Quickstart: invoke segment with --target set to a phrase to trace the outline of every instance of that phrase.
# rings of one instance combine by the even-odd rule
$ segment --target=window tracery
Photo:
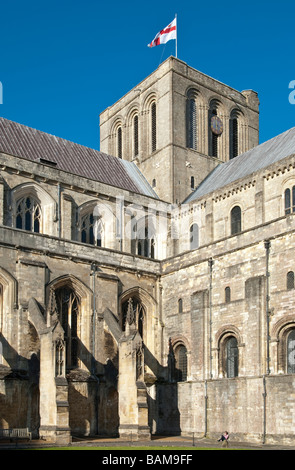
[[[39,234],[41,230],[41,211],[40,206],[36,200],[30,196],[26,196],[19,200],[16,205],[16,228],[34,232]]]

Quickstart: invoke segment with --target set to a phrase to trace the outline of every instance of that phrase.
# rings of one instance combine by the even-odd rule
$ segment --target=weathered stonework
[[[197,197],[190,186],[193,176],[196,188],[219,165],[230,163],[229,118],[236,102],[243,112],[239,117],[239,153],[247,152],[258,144],[258,97],[253,91],[238,92],[171,57],[139,85],[101,115],[101,146],[103,151],[116,154],[116,126],[123,125],[123,157],[136,163],[159,196],[153,195],[143,178],[138,182],[143,191],[136,192],[71,173],[58,166],[8,153],[0,146],[0,427],[29,427],[34,436],[63,444],[70,443],[72,435],[105,435],[136,439],[149,439],[151,434],[160,433],[217,437],[227,428],[232,440],[237,439],[294,444],[295,435],[294,414],[294,371],[290,370],[290,336],[295,329],[294,261],[295,239],[294,209],[286,210],[286,189],[295,187],[294,133],[273,141],[272,160],[224,184],[214,186]],[[217,114],[223,119],[224,131],[218,139],[218,158],[209,154],[208,111],[212,99],[218,101]],[[186,102],[192,90],[197,98],[197,150],[186,146]],[[150,105],[155,102],[157,106],[157,150],[150,152]],[[139,114],[139,151],[134,159],[132,133],[133,117]],[[232,209],[240,207],[239,230],[233,230]],[[101,238],[95,238],[94,217],[102,226]],[[287,138],[290,151],[275,159]],[[198,235],[195,247],[191,229],[197,223]],[[146,232],[146,219],[152,221],[151,233]],[[271,158],[262,148],[260,158]],[[235,158],[251,158],[251,152]],[[28,134],[34,146],[34,131]],[[33,212],[35,226],[28,218]]]

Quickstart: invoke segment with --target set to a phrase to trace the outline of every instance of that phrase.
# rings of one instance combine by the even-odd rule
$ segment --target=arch
[[[170,343],[172,348],[174,359],[174,365],[173,369],[172,374],[174,381],[179,382],[186,382],[189,375],[190,364],[189,361],[190,355],[190,351],[189,344],[186,338],[181,335],[170,339]]]
[[[112,124],[111,129],[111,153],[115,155],[116,157],[121,158],[123,157],[123,118],[119,116],[118,115]]]
[[[229,127],[229,158],[232,159],[239,155],[239,122],[240,116],[241,114],[239,110],[235,109],[233,109],[230,114]]]
[[[274,326],[272,330],[272,336],[275,340],[277,345],[277,365],[278,373],[295,373],[295,363],[292,364],[292,371],[289,370],[289,365],[288,357],[291,352],[293,358],[295,358],[294,354],[289,349],[289,336],[291,332],[295,331],[295,320],[294,315],[288,315],[278,321]]]
[[[198,137],[197,108],[197,98],[199,94],[197,90],[193,88],[188,88],[186,95],[186,132],[187,144],[186,142],[187,147],[194,150],[198,150]]]
[[[125,325],[126,305],[131,297],[133,300],[135,314],[137,310],[137,314],[142,316],[136,318],[137,326],[140,331],[143,340],[145,344],[153,350],[153,338],[150,334],[153,330],[153,320],[155,317],[157,303],[155,299],[144,289],[139,286],[135,286],[122,293],[119,299],[119,312],[120,324],[123,331],[125,329]]]
[[[127,120],[128,128],[129,146],[128,144],[129,150],[129,155],[130,153],[132,159],[138,157],[139,153],[139,143],[140,145],[139,137],[140,139],[139,132],[139,111],[138,106],[137,104],[133,104],[132,108],[128,111]]]
[[[92,291],[88,286],[75,276],[71,274],[64,274],[66,275],[62,275],[48,283],[46,287],[46,297],[48,300],[50,291],[51,287],[55,290],[60,287],[67,285],[67,284],[73,287],[73,288],[77,293],[81,299],[87,296],[92,295]]]
[[[132,250],[135,254],[149,258],[155,258],[156,254],[156,248],[157,246],[156,241],[157,237],[156,220],[155,215],[145,215],[140,218],[134,223],[133,228],[134,234],[132,234],[135,245],[133,242],[133,250]]]
[[[9,273],[6,269],[0,267],[0,283],[1,283],[3,287],[3,291],[6,290],[4,289],[9,289],[9,296],[5,298],[3,296],[3,298],[4,304],[9,305],[13,309],[17,309],[18,307],[18,282],[14,277],[13,275]],[[4,291],[2,295],[4,296]]]
[[[178,313],[183,313],[183,300],[184,299],[180,298],[178,300]]]
[[[294,284],[294,273],[293,271],[289,271],[287,274],[286,279],[286,286],[287,290],[291,290],[294,289],[295,285]]]
[[[225,289],[225,303],[227,303],[231,302],[231,289],[228,285]]]
[[[2,358],[0,363],[7,364],[12,360],[11,353],[11,349],[8,345],[7,338],[9,338],[11,334],[11,323],[13,320],[13,313],[18,307],[18,283],[16,279],[6,270],[0,266],[0,338],[2,349]],[[3,342],[1,340],[3,334]]]
[[[158,128],[157,124],[158,106],[157,94],[151,91],[145,99],[143,107],[143,112],[146,117],[146,121],[145,131],[148,138],[147,144],[149,149],[149,153],[154,153],[157,149],[157,138]]]
[[[230,215],[231,231],[231,235],[234,235],[240,233],[242,230],[242,213],[241,208],[238,204],[231,209]]]
[[[228,325],[219,330],[216,335],[216,342],[218,346],[219,357],[218,358],[218,370],[219,376],[231,378],[239,376],[240,362],[240,357],[239,350],[242,345],[243,347],[241,336],[239,331],[236,327],[232,325]]]
[[[77,222],[78,227],[76,236],[77,240],[83,243],[88,243],[97,246],[112,248],[115,248],[115,233],[118,226],[118,220],[116,215],[112,209],[111,205],[99,199],[94,200],[83,203],[78,209],[77,214],[78,224]]]
[[[34,216],[31,220],[31,231],[50,234],[53,234],[53,222],[56,222],[57,218],[57,204],[50,194],[39,185],[35,183],[25,183],[17,186],[11,191],[12,203],[12,216],[11,225],[18,228],[27,229],[29,222],[29,218],[28,213]],[[26,201],[27,198],[31,199],[31,207]],[[34,221],[39,225],[34,227]],[[27,213],[27,226],[25,219]]]
[[[190,226],[190,250],[193,250],[199,248],[199,227],[197,223],[195,223]]]
[[[64,330],[64,338],[66,342],[67,368],[72,368],[81,367],[84,363],[90,369],[91,363],[91,356],[89,352],[91,349],[90,339],[86,332],[91,327],[92,305],[93,293],[90,288],[83,283],[80,279],[70,274],[66,274],[55,279],[46,286],[47,300],[48,305],[50,291],[54,289],[59,322]]]
[[[208,120],[208,154],[213,157],[218,158],[219,154],[219,146],[218,144],[220,135],[214,132],[213,132],[211,124],[213,117],[218,116],[220,113],[221,103],[219,99],[213,98],[209,101]]]

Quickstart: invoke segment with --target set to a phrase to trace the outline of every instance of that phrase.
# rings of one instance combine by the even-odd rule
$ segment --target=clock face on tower
[[[223,124],[221,120],[218,116],[213,116],[211,119],[211,131],[216,135],[221,135],[223,131]]]

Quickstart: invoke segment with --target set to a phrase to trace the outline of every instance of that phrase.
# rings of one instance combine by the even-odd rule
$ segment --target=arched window
[[[196,249],[199,247],[199,229],[198,224],[195,223],[191,225],[190,230],[190,248],[191,250]]]
[[[134,157],[138,156],[139,150],[139,124],[138,115],[136,114],[133,119],[133,155]]]
[[[139,222],[134,223],[133,228],[134,235],[135,241],[135,251],[134,249],[135,254],[149,258],[155,258],[155,246],[156,248],[155,239],[156,232],[153,217],[144,217],[137,221]]]
[[[217,158],[218,156],[218,140],[220,136],[220,132],[217,128],[214,122],[215,119],[218,119],[218,104],[214,99],[210,104],[209,112],[208,117],[209,129],[208,127],[209,137],[208,135],[209,139],[208,138],[209,144],[209,155]]]
[[[241,232],[241,209],[239,206],[235,206],[231,211],[231,234],[233,235],[238,233]]]
[[[157,109],[156,102],[153,102],[151,105],[151,150],[152,152],[156,151],[157,147]]]
[[[16,228],[25,230],[37,233],[40,233],[41,229],[41,214],[40,205],[30,196],[21,199],[17,202],[16,207]]]
[[[230,287],[226,287],[225,290],[225,303],[229,303],[231,300],[231,291]]]
[[[235,109],[231,114],[229,124],[229,131],[230,151],[230,159],[232,159],[239,155],[239,146],[238,125],[238,113]]]
[[[194,176],[191,176],[191,189],[193,190],[195,187],[195,181]]]
[[[287,274],[287,290],[295,289],[294,288],[294,273],[293,271],[289,271]]]
[[[181,297],[178,301],[178,313],[182,313],[183,311],[183,301]]]
[[[78,326],[80,306],[80,301],[73,289],[67,286],[57,289],[55,293],[56,297],[57,307],[59,315],[59,320],[64,330],[64,337],[66,344],[66,358],[67,368],[73,368],[78,367]]]
[[[122,158],[123,143],[122,138],[122,128],[120,125],[117,129],[116,137],[117,145],[117,156],[118,158]]]
[[[84,243],[91,244],[97,246],[102,246],[102,225],[101,218],[96,217],[93,213],[88,213],[81,218],[81,224],[80,228],[81,232],[81,242]]]
[[[295,374],[295,329],[292,329],[288,335],[287,340],[287,373]]]
[[[175,380],[178,382],[183,382],[187,380],[187,350],[185,346],[181,344],[177,346],[174,354],[175,358]]]
[[[284,197],[285,209],[285,215],[291,214],[291,212],[295,212],[295,187],[294,185],[291,189],[289,188],[288,187],[285,191]]]
[[[187,138],[187,147],[192,149],[197,150],[197,113],[196,100],[194,96],[191,96],[187,98],[186,120]]]
[[[234,337],[229,337],[226,342],[225,346],[226,360],[226,373],[228,378],[238,377],[238,348],[237,339]]]

